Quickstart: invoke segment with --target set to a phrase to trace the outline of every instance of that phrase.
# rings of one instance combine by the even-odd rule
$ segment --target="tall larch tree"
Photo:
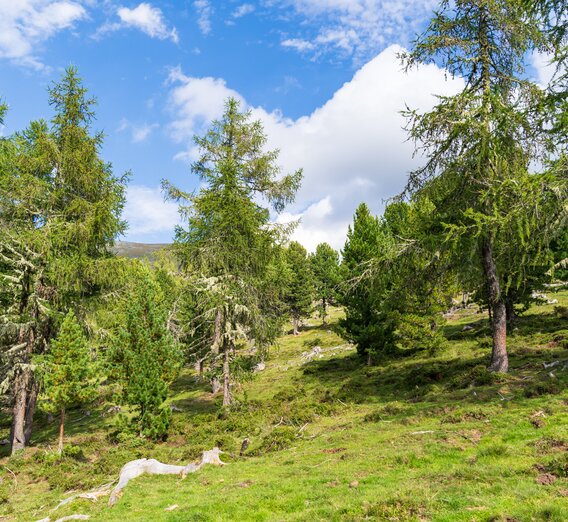
[[[238,344],[254,342],[257,348],[265,347],[277,334],[273,321],[266,283],[275,253],[274,246],[284,237],[284,227],[271,224],[269,206],[277,213],[293,200],[301,179],[301,171],[283,177],[277,164],[278,151],[265,152],[266,138],[260,121],[251,121],[251,112],[241,112],[239,102],[231,97],[226,103],[222,118],[213,122],[205,136],[194,138],[200,157],[192,165],[192,171],[201,181],[201,189],[195,194],[185,193],[164,181],[164,187],[169,197],[180,202],[180,210],[187,227],[178,227],[176,234],[176,251],[182,264],[186,268],[203,306],[195,329],[207,337],[211,356],[212,374],[216,374],[216,367],[222,366],[223,404],[227,406],[231,403],[231,391],[230,360]]]
[[[442,229],[438,247],[452,249],[459,272],[472,285],[486,288],[490,310],[493,344],[489,369],[500,373],[508,370],[506,309],[505,298],[507,286],[517,285],[516,274],[523,274],[522,267],[515,267],[515,274],[509,273],[506,263],[511,249],[522,251],[525,245],[550,242],[550,229],[556,226],[558,215],[547,217],[540,206],[558,208],[566,185],[553,173],[544,177],[532,177],[529,173],[530,164],[546,161],[550,143],[543,125],[544,94],[525,74],[525,60],[532,51],[547,49],[540,20],[515,0],[444,0],[425,33],[415,42],[414,48],[406,57],[407,66],[434,62],[444,67],[450,75],[464,78],[464,88],[457,95],[438,97],[438,104],[428,114],[407,111],[409,135],[428,159],[425,165],[412,172],[407,187],[407,194],[425,196],[431,200]],[[536,256],[517,256],[516,260],[526,266],[539,262]]]

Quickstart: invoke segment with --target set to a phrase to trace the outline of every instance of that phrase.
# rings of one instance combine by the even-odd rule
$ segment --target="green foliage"
[[[317,245],[316,250],[309,258],[314,279],[315,291],[315,297],[319,301],[318,308],[324,324],[326,324],[327,310],[329,304],[333,303],[337,296],[337,286],[340,282],[339,257],[338,252],[325,242]]]
[[[53,413],[57,413],[68,408],[81,405],[94,399],[96,395],[96,367],[89,350],[89,344],[81,326],[72,310],[70,310],[65,317],[56,338],[51,342],[48,353],[37,358],[43,382],[42,397],[45,402],[44,409]]]
[[[181,362],[181,354],[177,344],[167,328],[168,313],[162,291],[148,271],[138,279],[132,289],[125,306],[125,325],[120,325],[113,352],[113,356],[122,390],[124,403],[135,407],[137,412],[131,423],[126,417],[121,420],[123,427],[130,426],[141,436],[156,440],[166,438],[172,412],[164,404],[168,394],[168,387],[178,374]]]
[[[310,263],[305,248],[297,242],[293,241],[288,246],[285,251],[285,258],[288,270],[286,289],[284,293],[284,301],[288,312],[294,321],[296,326],[301,318],[308,317],[311,311],[314,289]]]

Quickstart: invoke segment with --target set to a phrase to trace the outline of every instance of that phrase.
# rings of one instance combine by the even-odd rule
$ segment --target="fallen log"
[[[223,452],[216,447],[211,450],[203,452],[200,462],[194,463],[190,463],[185,466],[164,464],[154,459],[140,459],[129,462],[123,466],[120,472],[118,483],[112,491],[109,500],[109,506],[113,506],[117,501],[129,481],[143,474],[150,474],[159,475],[168,474],[179,475],[182,479],[186,477],[188,473],[193,473],[197,471],[207,464],[221,466],[226,464],[220,460],[220,456]]]

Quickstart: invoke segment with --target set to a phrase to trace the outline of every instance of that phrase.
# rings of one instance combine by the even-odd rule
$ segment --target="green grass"
[[[183,480],[177,477],[142,477],[130,483],[115,508],[107,508],[105,497],[96,503],[78,500],[56,512],[57,517],[82,512],[99,521],[259,521],[263,520],[332,521],[382,520],[393,521],[568,521],[568,370],[560,366],[544,370],[542,362],[568,359],[568,321],[555,315],[552,306],[537,306],[528,311],[518,322],[509,339],[511,373],[505,376],[490,375],[484,370],[491,349],[487,319],[472,309],[461,311],[446,326],[447,347],[436,356],[419,352],[394,360],[385,359],[368,368],[333,330],[341,311],[333,310],[331,326],[323,330],[314,318],[298,337],[286,335],[272,351],[265,370],[236,388],[237,405],[227,413],[222,410],[219,397],[211,397],[207,386],[188,371],[174,384],[170,401],[184,411],[175,414],[169,441],[158,445],[127,438],[118,443],[111,436],[114,417],[101,415],[109,406],[102,404],[87,417],[77,411],[71,415],[67,456],[58,461],[49,450],[56,438],[56,428],[39,419],[33,446],[23,456],[1,459],[0,510],[6,520],[38,520],[73,490],[84,491],[113,479],[126,461],[144,456],[172,463],[185,463],[216,444],[226,451],[227,467],[207,467]],[[307,363],[301,355],[317,337],[323,350],[322,357]],[[549,485],[540,484],[537,478],[547,472],[557,479]],[[237,456],[244,437],[251,441],[244,457]],[[561,304],[568,305],[568,292],[555,294]],[[176,503],[179,507],[171,512],[164,509]],[[464,324],[473,325],[473,330],[463,331]]]

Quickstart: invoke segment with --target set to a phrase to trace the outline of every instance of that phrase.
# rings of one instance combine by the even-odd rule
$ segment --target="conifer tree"
[[[62,311],[78,306],[83,299],[97,295],[102,286],[112,283],[114,273],[108,266],[112,259],[110,248],[115,238],[126,227],[120,216],[124,202],[125,179],[113,176],[110,164],[104,162],[99,156],[103,138],[101,133],[91,134],[94,100],[89,98],[74,67],[67,69],[61,81],[49,89],[49,101],[55,111],[51,129],[45,121],[32,122],[28,129],[11,137],[6,147],[8,160],[0,164],[0,302],[10,303],[2,312],[3,341],[9,348],[10,357],[1,387],[10,394],[13,407],[13,419],[11,433],[12,452],[22,449],[30,438],[38,388],[31,363],[32,356],[43,351],[57,332],[52,318]]]
[[[300,320],[310,315],[313,297],[313,277],[311,272],[311,268],[306,249],[300,243],[293,241],[288,246],[285,251],[288,275],[284,300],[289,314],[292,318],[293,324],[293,335],[299,335],[298,331]]]
[[[310,257],[310,261],[314,277],[315,289],[315,297],[320,302],[318,306],[323,325],[326,325],[328,305],[337,297],[337,286],[340,282],[339,259],[338,253],[328,243],[322,243],[317,245],[316,250]]]
[[[439,239],[436,249],[449,249],[453,252],[455,266],[468,285],[486,289],[490,308],[493,345],[489,370],[506,373],[508,367],[506,340],[506,287],[517,285],[524,272],[524,267],[540,263],[539,254],[551,237],[551,228],[557,227],[560,203],[565,196],[565,183],[551,172],[551,176],[536,178],[529,175],[529,166],[537,161],[544,162],[551,143],[543,124],[546,118],[542,111],[546,105],[544,93],[528,79],[524,71],[526,57],[534,50],[546,48],[547,41],[541,29],[541,21],[513,0],[463,0],[456,2],[444,0],[425,33],[416,42],[413,51],[406,56],[408,66],[418,63],[439,63],[452,75],[464,78],[465,86],[459,94],[439,98],[433,110],[425,114],[409,111],[409,135],[428,157],[427,164],[411,173],[406,193],[419,197],[426,197],[433,203],[438,223],[432,230],[432,236]],[[511,258],[520,263],[511,274],[506,264]],[[527,244],[536,255],[532,256],[524,249]]]
[[[222,119],[213,122],[208,132],[202,137],[194,137],[200,154],[192,169],[202,182],[202,187],[197,194],[187,194],[164,181],[164,187],[169,197],[180,202],[180,210],[187,223],[187,228],[178,228],[176,232],[176,251],[182,264],[192,276],[193,286],[198,293],[203,307],[199,314],[199,324],[193,327],[206,336],[210,351],[214,376],[222,358],[223,405],[231,404],[230,381],[230,360],[238,343],[254,342],[258,349],[264,347],[276,337],[278,330],[274,327],[280,318],[275,315],[276,306],[271,301],[270,278],[275,257],[278,253],[274,246],[285,237],[286,228],[271,223],[269,209],[258,202],[263,202],[279,212],[293,199],[301,179],[301,171],[281,177],[277,163],[278,151],[265,152],[266,138],[260,121],[250,122],[250,112],[241,112],[239,102],[231,97],[226,103]]]
[[[148,270],[141,270],[127,297],[125,308],[124,324],[120,326],[112,354],[119,380],[122,386],[123,403],[133,406],[137,411],[134,421],[137,433],[141,436],[150,438],[154,440],[163,439],[167,434],[171,416],[170,409],[163,406],[168,394],[169,386],[177,376],[181,363],[181,351],[167,327],[168,315],[167,303],[159,286]]]
[[[371,215],[369,208],[364,202],[357,207],[354,217],[353,225],[348,227],[347,238],[342,253],[342,263],[343,291],[341,301],[345,308],[346,317],[340,323],[350,341],[356,344],[358,353],[369,358],[371,354],[370,349],[377,340],[377,330],[380,320],[377,307],[378,299],[376,292],[368,277],[362,285],[361,280],[369,269],[372,261],[382,254],[381,250],[383,236],[380,223],[377,217]]]
[[[70,310],[66,316],[56,337],[51,343],[49,352],[39,358],[43,383],[42,393],[46,410],[59,415],[59,436],[58,451],[61,456],[63,450],[64,432],[66,410],[71,407],[79,406],[93,399],[96,392],[96,384],[93,379],[95,375],[95,367],[90,354],[87,339],[74,313]]]

